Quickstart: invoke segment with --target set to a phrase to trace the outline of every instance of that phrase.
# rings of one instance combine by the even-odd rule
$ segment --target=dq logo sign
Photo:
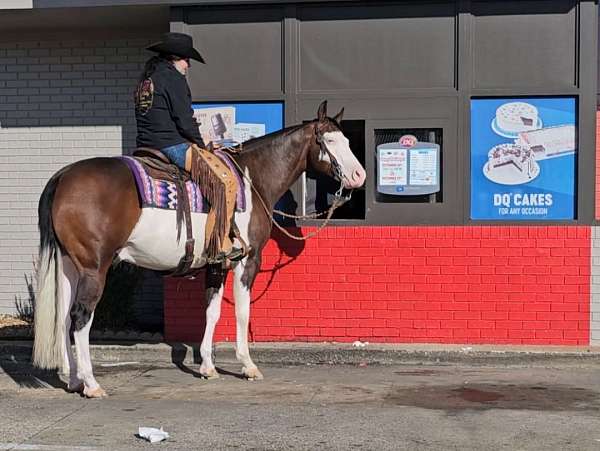
[[[399,144],[403,147],[409,148],[413,147],[417,144],[418,140],[414,135],[405,135],[399,138]]]

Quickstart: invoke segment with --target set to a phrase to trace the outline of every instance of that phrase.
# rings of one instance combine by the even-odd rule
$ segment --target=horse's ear
[[[344,112],[344,108],[342,108],[338,114],[333,118],[338,124],[342,124],[341,123],[343,116]]]
[[[327,99],[320,104],[320,105],[318,109],[317,117],[320,122],[325,120],[324,119],[327,117]]]

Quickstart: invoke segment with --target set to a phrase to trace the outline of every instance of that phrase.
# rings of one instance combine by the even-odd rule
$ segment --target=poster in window
[[[283,128],[283,102],[246,102],[244,103],[231,103],[193,104],[194,116],[199,125],[201,135],[206,145],[210,142],[217,146],[231,146],[239,144],[250,139],[259,137],[279,130]]]
[[[471,220],[558,220],[575,219],[576,158],[577,148],[576,99],[572,97],[556,97],[552,98],[535,98],[471,99]]]

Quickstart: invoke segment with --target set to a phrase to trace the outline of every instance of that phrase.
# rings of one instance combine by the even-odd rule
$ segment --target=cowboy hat
[[[193,46],[193,40],[191,36],[183,33],[170,32],[164,34],[161,41],[155,43],[147,47],[145,49],[162,54],[174,55],[183,58],[190,58],[205,64],[204,58],[200,54]]]

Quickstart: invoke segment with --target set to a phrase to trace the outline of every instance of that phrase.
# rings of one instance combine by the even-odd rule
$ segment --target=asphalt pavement
[[[0,450],[78,451],[151,449],[178,450],[232,449],[249,450],[600,450],[600,364],[595,360],[556,361],[548,360],[535,364],[474,364],[469,362],[379,365],[370,363],[301,365],[265,364],[259,366],[266,378],[262,381],[248,381],[241,378],[239,365],[229,360],[220,364],[220,379],[206,380],[199,378],[197,364],[183,362],[155,365],[132,362],[95,362],[96,378],[111,396],[101,400],[89,400],[65,391],[65,385],[55,373],[35,371],[24,361],[1,359],[0,364]],[[166,441],[152,444],[136,436],[139,426],[162,428],[171,435]]]

